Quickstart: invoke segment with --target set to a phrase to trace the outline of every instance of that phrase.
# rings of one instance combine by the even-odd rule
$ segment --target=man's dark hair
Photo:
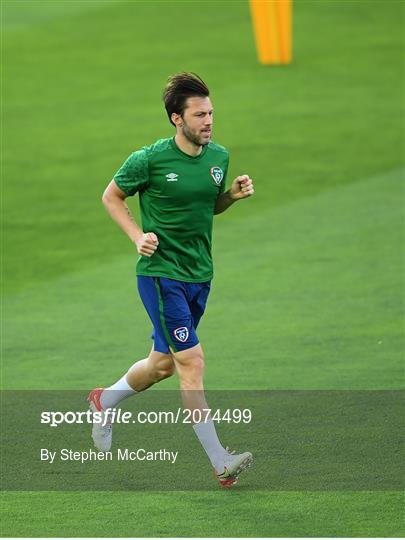
[[[185,108],[187,98],[196,96],[199,97],[209,97],[209,89],[201,78],[193,72],[182,72],[169,77],[167,84],[163,92],[163,99],[170,122],[175,125],[171,118],[172,113],[176,113],[182,116]]]

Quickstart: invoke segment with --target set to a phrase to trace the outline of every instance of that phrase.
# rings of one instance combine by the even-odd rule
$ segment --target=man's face
[[[209,144],[212,134],[213,116],[213,111],[212,104],[209,97],[189,97],[186,102],[186,106],[182,117],[178,115],[175,121],[176,125],[186,138],[198,146]]]

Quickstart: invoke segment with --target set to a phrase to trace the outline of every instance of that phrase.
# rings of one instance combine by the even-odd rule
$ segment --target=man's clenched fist
[[[157,249],[159,243],[157,236],[152,232],[145,233],[135,242],[136,244],[137,250],[139,254],[144,256],[151,257]]]
[[[250,196],[254,194],[253,182],[249,175],[240,175],[233,181],[229,191],[230,195],[233,200],[239,200]]]

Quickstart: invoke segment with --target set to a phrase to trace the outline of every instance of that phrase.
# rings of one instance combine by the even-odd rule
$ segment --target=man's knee
[[[149,355],[149,362],[151,374],[155,382],[157,382],[173,375],[175,371],[175,365],[171,354],[166,354],[154,351]]]
[[[205,364],[203,355],[197,355],[192,358],[190,362],[190,366],[195,373],[202,376],[204,372]]]
[[[169,362],[166,366],[166,364],[159,367],[156,372],[156,375],[159,381],[160,380],[167,378],[171,376],[175,373],[175,367],[173,361],[170,365]]]
[[[198,345],[184,351],[180,351],[172,354],[178,368],[180,378],[184,378],[197,380],[202,378],[204,371],[205,364],[204,359],[204,355],[201,346]]]

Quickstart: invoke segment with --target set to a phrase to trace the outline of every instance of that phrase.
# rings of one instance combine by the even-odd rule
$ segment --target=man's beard
[[[203,144],[200,137],[190,129],[186,123],[184,123],[183,126],[183,134],[189,141],[198,146],[202,146]]]

